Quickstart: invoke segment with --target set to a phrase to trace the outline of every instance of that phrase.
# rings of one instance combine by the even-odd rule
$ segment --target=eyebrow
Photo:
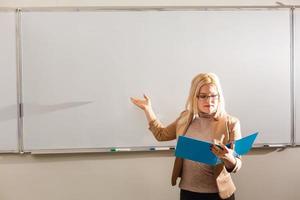
[[[213,95],[218,95],[218,93],[199,93],[199,95],[203,94],[204,95],[212,94]]]

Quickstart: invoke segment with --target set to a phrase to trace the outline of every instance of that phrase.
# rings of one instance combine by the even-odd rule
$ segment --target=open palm
[[[145,95],[144,94],[144,99],[134,98],[132,97],[130,98],[133,104],[134,104],[140,108],[144,110],[149,109],[151,106],[151,101],[149,97]]]

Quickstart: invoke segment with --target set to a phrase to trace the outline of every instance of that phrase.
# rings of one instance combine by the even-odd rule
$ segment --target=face
[[[209,114],[216,112],[218,106],[219,100],[219,95],[216,86],[213,84],[206,84],[208,85],[203,85],[200,89],[200,91],[198,95],[197,94],[198,100],[198,108],[201,112]]]

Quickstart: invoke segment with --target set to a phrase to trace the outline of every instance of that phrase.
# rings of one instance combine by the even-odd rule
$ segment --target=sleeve
[[[232,142],[241,138],[241,134],[240,121],[236,118],[232,117],[230,120],[229,127],[230,132],[230,136],[229,141]],[[238,172],[241,169],[242,165],[242,161],[241,156],[237,156],[236,159],[236,163],[235,167],[231,170],[228,172],[234,173]]]
[[[165,127],[161,124],[159,120],[156,119],[156,120],[151,121],[149,124],[149,129],[153,134],[155,138],[159,141],[169,141],[175,139],[176,139],[176,132],[177,120],[170,124],[166,127]]]
[[[241,138],[241,131],[240,122],[237,118],[233,117],[229,120],[229,129],[230,133],[229,138],[229,142],[232,142]]]
[[[175,121],[168,125],[169,126],[164,127],[158,119],[154,120],[149,123],[149,129],[153,134],[155,138],[159,141],[168,141],[176,139],[176,133],[178,122],[183,116],[188,116],[188,111],[182,111],[180,115]]]

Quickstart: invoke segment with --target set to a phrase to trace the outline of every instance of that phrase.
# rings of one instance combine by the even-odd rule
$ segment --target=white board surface
[[[291,134],[290,91],[290,49],[289,10],[243,10],[239,11],[127,11],[81,12],[22,12],[23,79],[24,107],[24,146],[27,151],[46,149],[104,148],[115,147],[134,147],[171,145],[175,143],[157,143],[147,128],[147,123],[142,111],[133,106],[129,100],[129,96],[141,96],[144,92],[152,98],[153,106],[160,120],[166,125],[174,120],[184,108],[191,79],[200,72],[214,72],[220,77],[224,92],[227,111],[240,119],[244,136],[257,131],[260,133],[256,144],[289,143]]]
[[[16,32],[15,13],[7,11],[8,12],[2,11],[4,12],[0,12],[0,65],[0,92],[1,96],[0,107],[0,152],[14,152],[18,151],[18,124],[17,101],[17,88],[16,49]]]

